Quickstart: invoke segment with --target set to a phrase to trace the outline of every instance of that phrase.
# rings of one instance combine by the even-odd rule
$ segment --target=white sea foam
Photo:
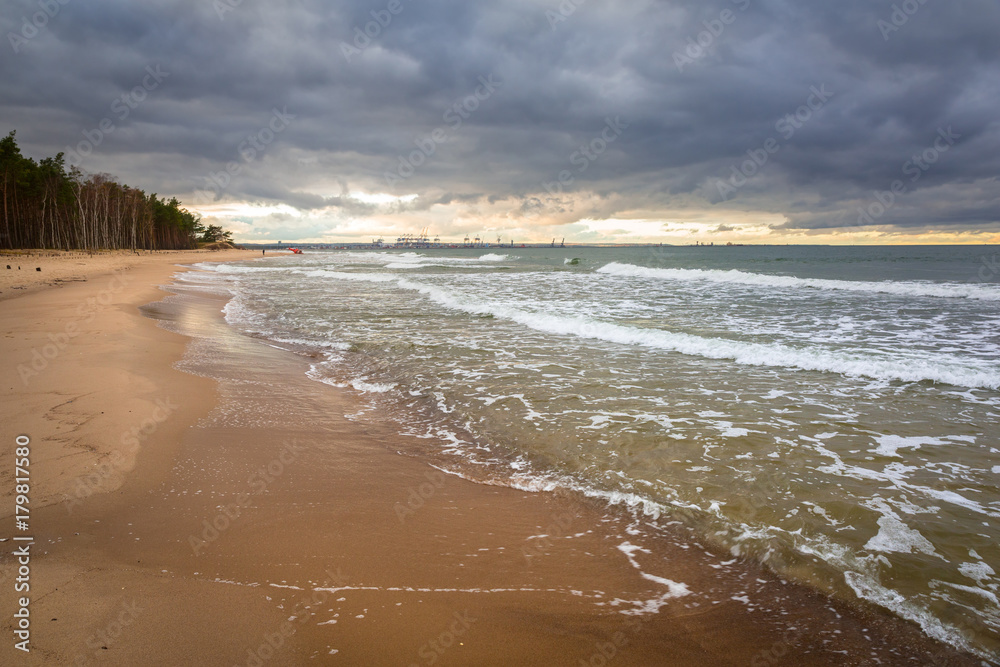
[[[391,282],[397,279],[392,275],[361,272],[354,272],[334,271],[326,269],[313,269],[311,270],[298,270],[297,273],[301,273],[307,277],[328,278],[351,281],[366,282]]]
[[[918,449],[923,445],[944,445],[948,443],[940,439],[928,437],[904,437],[896,435],[882,435],[875,438],[879,445],[873,452],[881,456],[894,457],[900,457],[897,451],[902,448],[909,448]]]
[[[898,592],[882,585],[877,578],[857,571],[850,570],[845,572],[844,579],[858,597],[881,606],[892,611],[903,618],[917,623],[929,636],[950,644],[962,650],[968,651],[985,658],[986,654],[968,640],[961,631],[943,622],[929,612],[910,602]]]
[[[467,301],[446,290],[430,285],[384,274],[356,273],[315,269],[301,272],[307,276],[371,282],[396,282],[400,287],[421,293],[440,305],[472,314],[487,315],[514,321],[537,331],[664,350],[711,359],[730,359],[742,365],[795,368],[806,370],[911,382],[930,381],[966,387],[1000,389],[1000,371],[995,364],[960,359],[942,355],[913,358],[901,353],[897,358],[863,352],[835,351],[813,347],[797,348],[779,344],[746,342],[652,329],[635,328],[581,317],[570,317],[531,312],[506,305]]]
[[[959,566],[959,571],[965,576],[978,582],[986,580],[995,575],[995,572],[991,566],[984,562],[977,562],[975,563],[964,563]]]
[[[655,583],[668,587],[668,594],[660,599],[664,601],[674,597],[681,597],[690,594],[690,590],[686,584],[678,582],[643,571],[635,556],[636,552],[650,554],[649,550],[626,541],[617,546],[617,547],[627,558],[632,566],[639,571],[641,576],[646,579]]]
[[[477,266],[484,263],[492,264],[516,258],[505,254],[488,253],[477,257],[456,257],[420,255],[413,253],[408,253],[403,255],[389,256],[388,259],[393,260],[386,264],[387,269],[398,270],[414,269],[430,267]]]
[[[845,583],[861,598],[890,610],[902,617],[917,623],[930,636],[983,657],[987,657],[984,652],[968,641],[961,631],[942,621],[920,605],[907,599],[896,591],[882,584],[877,572],[877,561],[875,557],[859,557],[852,549],[821,536],[815,536],[808,540],[794,539],[793,548],[801,554],[817,557],[842,569]],[[536,476],[527,476],[511,485],[515,488],[535,492],[550,491],[561,487],[578,491],[587,496],[605,500],[610,505],[623,505],[638,513],[655,519],[672,509],[683,509],[706,512],[705,508],[675,500],[666,505],[654,502],[635,494],[598,490],[566,478],[558,480]],[[743,523],[730,526],[736,530],[734,552],[740,553],[739,544],[752,540],[766,542],[776,533],[788,533],[775,526],[753,527]],[[610,605],[632,604],[634,608],[621,613],[656,613],[673,595],[690,593],[685,584],[672,583],[684,588],[671,588],[662,600],[640,601],[612,600]],[[633,567],[639,567],[634,554],[642,548],[626,542],[617,547],[629,560]],[[711,510],[718,518],[724,519],[713,502]],[[891,511],[887,511],[885,517],[891,517]],[[922,547],[927,546],[919,541],[915,541]],[[894,543],[887,539],[887,544]]]
[[[222,309],[225,319],[230,324],[243,324],[252,320],[257,314],[246,306],[242,298],[238,295],[228,301]]]
[[[192,265],[195,268],[222,274],[243,274],[266,273],[273,273],[290,272],[300,267],[295,265],[275,266],[246,266],[234,264],[222,263],[216,264],[203,263]]]
[[[898,519],[890,516],[883,516],[878,519],[879,532],[865,544],[865,549],[870,551],[910,553],[914,551],[940,557],[935,550],[932,543],[916,530],[909,527]]]
[[[967,387],[1000,388],[1000,369],[991,364],[977,365],[973,362],[947,357],[914,359],[905,357],[893,358],[861,352],[833,351],[820,348],[796,348],[778,344],[745,342],[651,329],[636,328],[579,317],[568,317],[530,312],[506,305],[466,301],[441,288],[400,278],[398,285],[422,293],[440,305],[469,313],[507,319],[543,332],[665,350],[712,359],[730,359],[744,365],[799,368],[803,370],[829,372],[887,380],[918,382],[927,380]]]
[[[441,263],[406,262],[394,262],[385,265],[385,268],[393,270],[403,270],[418,269],[430,267],[443,267],[448,265]]]
[[[337,341],[325,341],[299,338],[270,333],[262,330],[260,334],[275,342],[289,344],[343,351],[350,349],[351,344]]]
[[[363,393],[384,393],[393,389],[398,385],[395,383],[376,383],[368,382],[362,379],[355,379],[351,381],[351,386],[356,390]]]
[[[735,270],[671,269],[653,268],[613,262],[597,269],[596,273],[640,278],[681,281],[697,281],[795,289],[806,288],[928,297],[963,298],[983,300],[1000,300],[1000,288],[992,285],[955,283],[936,283],[909,281],[858,281],[819,279],[754,273]]]
[[[895,391],[908,395],[914,392],[937,393],[929,387],[886,387],[885,379],[898,379],[900,373],[911,373],[906,379],[939,379],[949,373],[963,380],[984,376],[994,383],[1000,377],[1000,365],[988,353],[964,355],[965,347],[913,338],[919,345],[892,346],[878,340],[870,349],[841,350],[829,338],[810,340],[806,335],[790,344],[755,344],[756,335],[769,333],[726,325],[739,340],[679,334],[668,326],[661,329],[641,328],[646,315],[635,304],[640,304],[640,295],[626,305],[620,300],[606,311],[589,307],[593,301],[587,299],[559,298],[540,292],[533,295],[531,285],[564,287],[595,281],[607,283],[613,278],[562,271],[536,276],[512,272],[505,283],[492,272],[476,276],[453,276],[446,273],[401,279],[399,274],[379,273],[396,263],[407,267],[431,266],[438,258],[413,254],[400,261],[400,254],[384,254],[385,260],[366,260],[364,264],[346,262],[341,265],[308,263],[290,266],[275,274],[217,277],[214,283],[246,287],[269,283],[272,276],[283,287],[295,285],[284,276],[308,276],[307,285],[328,287],[334,295],[346,293],[356,296],[358,308],[347,316],[342,326],[331,316],[324,331],[332,329],[345,340],[364,340],[370,330],[384,325],[366,322],[359,332],[349,326],[355,316],[365,316],[369,299],[415,303],[426,313],[433,302],[441,306],[433,322],[446,324],[439,336],[425,334],[422,325],[412,329],[420,345],[430,340],[451,340],[449,327],[463,327],[477,340],[475,350],[492,352],[491,345],[509,337],[530,341],[524,348],[558,346],[565,355],[600,353],[608,350],[630,359],[639,355],[650,368],[661,368],[660,362],[674,364],[683,360],[663,353],[644,350],[662,350],[695,355],[697,358],[730,359],[748,365],[800,368],[876,377],[877,381],[847,385],[831,381],[829,375],[810,377],[803,373],[744,372],[750,378],[775,376],[783,389],[769,389],[770,383],[760,387],[760,393],[742,393],[748,404],[764,399],[773,402],[760,408],[789,419],[773,418],[795,433],[800,422],[787,407],[805,403],[810,411],[820,410],[819,419],[830,422],[816,427],[826,432],[814,433],[811,427],[801,435],[804,441],[816,442],[816,451],[834,459],[831,465],[816,463],[803,472],[803,479],[842,483],[847,496],[857,504],[880,513],[861,521],[845,521],[842,510],[832,503],[824,508],[801,499],[811,497],[809,490],[794,498],[807,510],[800,513],[797,507],[785,517],[795,521],[787,526],[779,521],[760,523],[763,519],[741,515],[738,503],[730,504],[725,494],[710,500],[712,478],[718,476],[721,464],[709,461],[708,450],[701,460],[693,455],[682,470],[705,473],[706,491],[699,486],[695,496],[665,473],[653,483],[634,477],[634,471],[619,457],[597,471],[607,472],[606,482],[595,488],[589,476],[571,477],[559,472],[561,468],[537,470],[529,458],[519,458],[515,466],[496,451],[438,428],[427,427],[427,435],[440,441],[440,453],[467,458],[474,465],[508,464],[513,471],[487,483],[509,483],[525,490],[546,491],[554,488],[571,488],[609,503],[628,506],[636,515],[669,516],[672,509],[689,509],[694,517],[713,517],[732,531],[719,540],[734,550],[772,565],[783,575],[787,572],[787,550],[815,557],[822,567],[832,566],[857,594],[915,621],[933,636],[967,648],[960,629],[953,628],[932,611],[934,602],[928,596],[913,596],[896,590],[896,581],[879,579],[889,571],[881,569],[917,559],[935,561],[940,580],[932,583],[983,596],[995,584],[993,569],[973,553],[966,563],[950,558],[946,565],[934,548],[947,549],[937,533],[925,530],[922,523],[909,517],[930,511],[967,518],[968,512],[983,514],[984,523],[1000,515],[1000,504],[976,489],[982,482],[978,473],[987,474],[992,463],[976,462],[967,487],[946,480],[961,476],[948,459],[956,442],[975,445],[975,436],[944,436],[942,428],[918,428],[908,421],[882,422],[883,427],[857,434],[850,428],[837,433],[840,421],[859,423],[858,414],[851,411],[845,393],[851,391],[850,400],[863,400],[871,387],[872,402]],[[678,398],[652,402],[673,416],[654,415],[650,419],[668,429],[679,423],[681,432],[667,436],[689,441],[707,433],[712,443],[723,443],[718,435],[762,433],[770,428],[765,423],[755,427],[753,420],[735,419],[725,407],[723,412],[701,408],[718,407],[716,395],[726,396],[729,392],[698,389],[707,397],[703,405],[697,401],[678,403]],[[571,410],[547,412],[548,405],[535,401],[548,420],[573,412],[575,423],[589,424],[590,428],[578,432],[596,440],[620,432],[619,420],[609,418],[618,413],[586,404]],[[513,399],[495,407],[497,411],[508,404],[518,415],[533,413],[528,401],[523,410],[514,401],[525,401],[525,396],[512,394],[512,387],[484,388],[492,374],[479,370],[457,367],[449,370],[462,378],[460,388],[476,386],[475,396],[485,396],[485,406],[505,398]],[[651,582],[664,586],[652,600],[613,600],[616,610],[624,613],[653,613],[670,598],[670,582],[652,574],[640,573]],[[519,348],[496,350],[498,370],[513,373],[512,369],[551,370],[551,365],[524,362]],[[437,396],[443,411],[457,415],[466,411],[447,385],[432,392],[433,385],[417,384],[419,391],[410,395]],[[626,293],[648,291],[652,284],[645,279],[615,280]],[[932,304],[937,311],[955,307],[965,310],[992,308],[992,302]],[[568,336],[641,346],[637,351],[593,343],[584,346]],[[646,563],[640,548],[626,542],[618,549],[630,559]],[[971,404],[989,392],[944,390]],[[772,464],[763,456],[783,457],[783,451],[749,450],[750,459]],[[944,587],[931,597],[947,601],[961,599],[961,594]],[[357,289],[357,285],[322,285],[328,281],[371,281],[372,289]],[[637,380],[609,382],[608,386],[631,394]],[[355,376],[359,383],[376,385],[384,380],[360,371]],[[907,436],[881,435],[887,432],[885,424],[898,423]],[[575,378],[577,367],[589,369],[563,357],[569,377]],[[870,501],[867,491],[886,496],[883,509]],[[925,485],[927,471],[939,475],[942,484]],[[322,298],[324,289],[311,289],[302,299]],[[951,331],[949,319],[934,320],[934,326]],[[479,258],[459,258],[469,264],[488,268]],[[387,324],[384,339],[391,341],[398,332]],[[333,384],[331,379],[323,379],[315,364],[309,376]],[[784,290],[775,286],[767,296],[784,297]],[[342,387],[352,387],[344,373],[337,374]],[[791,447],[801,446],[803,441],[776,439]],[[930,456],[938,463],[924,469],[919,466]],[[266,308],[267,299],[247,299],[247,305],[261,303]],[[490,319],[466,318],[462,314],[491,315]],[[537,376],[558,381],[562,372]],[[513,285],[513,289],[490,289],[496,283]],[[732,290],[722,290],[720,298],[731,301]],[[691,378],[696,387],[703,380],[692,371]],[[631,409],[622,414],[636,421],[639,420]],[[964,334],[960,325],[949,342]],[[982,617],[983,609],[969,608],[976,617]],[[932,433],[936,437],[910,436],[911,433]],[[649,324],[666,321],[655,314]],[[258,320],[252,328],[272,326]],[[313,313],[303,320],[308,330]],[[963,588],[947,578],[970,584]],[[857,300],[862,309],[871,299]],[[572,383],[560,391],[576,391]],[[658,461],[658,452],[649,456],[650,461]],[[967,447],[971,457],[979,448]],[[937,558],[924,559],[924,554],[933,553]],[[467,477],[481,482],[481,474]],[[425,352],[418,347],[414,360]],[[617,441],[607,437],[611,449]],[[701,419],[684,419],[690,413]],[[629,317],[619,322],[611,317]],[[991,469],[1000,475],[1000,465]],[[674,318],[680,328],[686,324]],[[785,510],[781,500],[775,506]],[[701,363],[708,368],[718,364]]]

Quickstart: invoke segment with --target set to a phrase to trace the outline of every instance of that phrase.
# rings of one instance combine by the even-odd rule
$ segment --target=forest
[[[168,200],[118,182],[109,174],[85,174],[75,167],[67,170],[62,153],[38,161],[22,155],[15,139],[15,132],[11,131],[0,143],[0,249],[81,249],[86,250],[123,249],[185,249],[197,247],[197,241],[224,240],[208,238],[198,216],[183,208],[176,198]]]

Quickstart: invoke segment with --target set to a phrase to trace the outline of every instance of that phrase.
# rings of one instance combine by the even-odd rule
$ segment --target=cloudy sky
[[[994,0],[497,0],[491,3],[462,0],[6,0],[0,3],[0,131],[16,130],[23,153],[38,159],[62,151],[85,172],[110,172],[123,182],[180,199],[189,208],[236,231],[237,240],[366,240],[428,229],[448,241],[479,234],[491,239],[594,241],[861,243],[1000,242],[1000,5]]]

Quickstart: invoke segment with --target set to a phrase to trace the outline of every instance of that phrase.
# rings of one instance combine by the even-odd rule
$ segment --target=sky
[[[451,242],[467,236],[508,241],[715,243],[995,243],[1000,241],[1000,7],[996,0],[662,0],[364,0],[4,0],[0,5],[0,133],[15,130],[23,153],[37,159],[64,151],[68,163],[180,201],[209,222],[233,230],[237,241],[366,241],[422,231]]]

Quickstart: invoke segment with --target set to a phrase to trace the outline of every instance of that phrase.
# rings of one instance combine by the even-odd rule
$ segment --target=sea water
[[[715,247],[425,249],[413,251],[334,251],[201,266],[207,273],[185,274],[185,281],[220,283],[234,294],[224,311],[230,324],[245,333],[314,357],[309,375],[316,380],[364,394],[369,407],[352,418],[393,421],[405,451],[468,479],[540,491],[561,488],[615,503],[653,519],[682,522],[715,547],[765,563],[779,574],[847,599],[859,597],[919,624],[930,635],[995,661],[1000,653],[1000,313],[1000,278],[990,271],[996,252],[990,247]]]

